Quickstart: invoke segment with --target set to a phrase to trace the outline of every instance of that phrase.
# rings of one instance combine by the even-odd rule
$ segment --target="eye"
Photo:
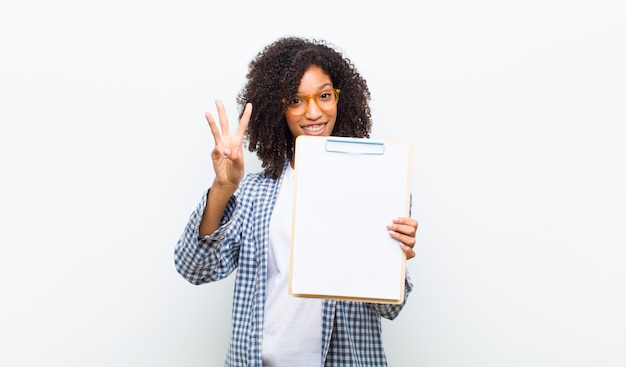
[[[303,102],[303,101],[302,97],[296,96],[295,96],[291,99],[290,99],[288,104],[292,106],[296,106],[302,104]]]
[[[331,100],[333,96],[331,91],[323,91],[325,92],[321,92],[318,98],[323,101],[330,100]]]

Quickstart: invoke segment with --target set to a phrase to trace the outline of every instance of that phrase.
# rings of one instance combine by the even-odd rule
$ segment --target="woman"
[[[381,338],[380,316],[393,320],[403,307],[412,285],[407,276],[404,303],[397,305],[289,297],[287,290],[289,258],[295,139],[300,135],[369,137],[371,126],[369,103],[370,95],[366,83],[349,60],[324,42],[290,37],[280,39],[264,48],[250,64],[246,83],[237,100],[243,108],[237,130],[231,134],[223,104],[217,101],[219,125],[210,113],[205,114],[216,143],[212,155],[215,179],[190,219],[176,247],[175,264],[179,273],[193,284],[200,284],[223,279],[237,269],[233,301],[231,338],[225,366],[387,366]],[[418,222],[402,216],[387,227],[391,237],[396,239],[409,260],[416,255],[413,249]],[[245,175],[242,147],[245,138],[248,142],[249,150],[255,152],[262,162],[263,172]]]

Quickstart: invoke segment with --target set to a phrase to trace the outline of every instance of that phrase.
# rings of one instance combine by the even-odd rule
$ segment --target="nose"
[[[311,98],[311,99],[308,100],[307,107],[305,114],[306,119],[315,120],[322,116],[322,111],[315,100]]]

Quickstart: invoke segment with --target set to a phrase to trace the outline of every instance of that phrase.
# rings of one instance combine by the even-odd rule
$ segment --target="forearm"
[[[235,257],[231,252],[236,251],[237,246],[226,232],[233,226],[223,226],[218,230],[212,232],[210,236],[200,236],[200,225],[203,215],[206,210],[206,204],[208,200],[208,192],[202,199],[192,214],[175,248],[175,265],[177,270],[185,279],[194,284],[200,284],[224,278],[236,267]],[[229,218],[236,205],[234,195],[231,202],[223,212]]]
[[[225,209],[229,201],[236,189],[236,187],[223,187],[214,182],[207,195],[206,204],[199,227],[199,236],[207,236],[209,235],[219,228],[219,225]]]

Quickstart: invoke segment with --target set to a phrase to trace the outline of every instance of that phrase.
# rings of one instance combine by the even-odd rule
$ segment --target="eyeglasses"
[[[285,98],[282,99],[282,103],[286,105],[287,111],[296,115],[303,115],[308,109],[309,105],[309,101],[313,98],[318,108],[325,111],[330,109],[337,105],[340,91],[340,89],[327,89],[311,95],[303,95],[297,94],[289,100]]]

